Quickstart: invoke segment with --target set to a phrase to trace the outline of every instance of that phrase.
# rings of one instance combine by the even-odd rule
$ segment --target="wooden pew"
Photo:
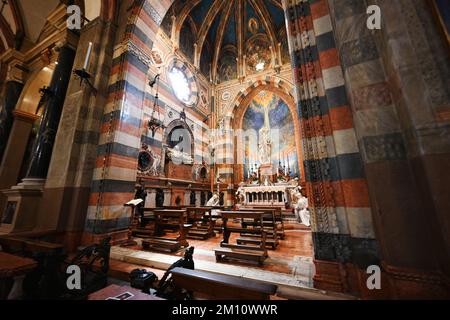
[[[239,211],[248,212],[264,212],[263,219],[263,227],[267,234],[266,244],[268,248],[275,250],[279,244],[278,237],[279,239],[275,214],[275,209],[254,209],[246,208]],[[237,240],[237,244],[247,244],[260,245],[260,240],[258,235],[250,233],[243,232]],[[259,222],[254,220],[248,221],[243,220],[242,224],[243,228],[248,229],[248,227],[258,228],[260,227]]]
[[[256,262],[260,265],[263,265],[264,260],[268,257],[266,241],[267,237],[266,233],[263,227],[263,218],[264,212],[226,211],[220,211],[223,222],[223,240],[220,248],[215,249],[216,262],[220,262],[224,258],[231,258]],[[259,245],[250,245],[230,244],[229,241],[232,233],[241,233],[244,232],[259,235],[260,240]],[[248,229],[240,227],[230,227],[228,224],[229,219],[252,219],[259,222],[259,228]]]
[[[189,207],[186,208],[188,215],[188,222],[194,226],[189,230],[187,237],[190,239],[205,240],[217,236],[214,230],[215,226],[216,219],[213,218],[211,213],[212,209],[207,207]]]
[[[154,235],[142,241],[143,249],[152,249],[157,251],[174,252],[189,246],[187,239],[187,234],[192,225],[187,224],[187,214],[186,210],[181,210],[166,209],[162,210],[155,210],[154,212],[156,221],[155,222],[155,226]],[[176,238],[164,237],[165,233],[165,228],[167,224],[167,219],[172,219],[177,220],[178,235]]]
[[[172,277],[175,288],[179,292],[183,289],[194,293],[194,298],[200,296],[205,299],[212,300],[270,300],[270,297],[276,294],[277,290],[277,286],[263,283],[258,281],[225,275],[221,275],[203,271],[185,269],[181,268],[172,269]]]
[[[50,255],[52,254],[57,255],[64,255],[64,248],[62,244],[58,244],[46,242],[38,240],[31,239],[13,236],[5,236],[0,238],[0,245],[4,251],[13,254],[19,254],[32,255],[38,253],[44,253]]]
[[[284,240],[285,238],[285,232],[283,216],[282,208],[280,207],[270,207],[272,208],[268,208],[275,211],[275,219],[277,224],[278,232],[277,230],[279,239]],[[253,206],[252,209],[261,210],[259,209],[269,209],[266,207],[263,207]]]
[[[144,216],[141,225],[133,229],[133,235],[134,237],[143,238],[148,238],[154,235],[154,231],[155,221],[156,220],[154,212],[155,208],[145,208],[143,209],[144,213]]]
[[[100,244],[96,244],[86,247],[81,250],[71,259],[67,261],[67,255],[62,244],[50,243],[34,239],[12,236],[0,237],[0,245],[4,252],[33,259],[37,262],[37,268],[30,273],[24,280],[24,299],[29,300],[74,300],[83,299],[90,293],[98,290],[106,286],[108,277],[111,241],[110,237],[102,240]],[[66,282],[68,275],[66,272],[67,266],[76,265],[80,267],[83,276],[81,280],[81,290],[68,290]]]

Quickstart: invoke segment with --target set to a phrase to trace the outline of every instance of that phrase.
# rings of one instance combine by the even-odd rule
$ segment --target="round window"
[[[180,69],[174,66],[169,72],[169,79],[171,83],[172,88],[177,98],[184,103],[187,104],[190,102],[191,94],[192,93],[188,79],[185,73]]]

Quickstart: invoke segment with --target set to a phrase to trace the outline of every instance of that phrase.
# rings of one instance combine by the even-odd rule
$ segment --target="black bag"
[[[143,269],[136,269],[130,272],[130,282],[132,287],[138,289],[147,294],[151,294],[150,289],[152,289],[155,282],[158,281],[158,277],[152,272],[148,272],[147,270]]]

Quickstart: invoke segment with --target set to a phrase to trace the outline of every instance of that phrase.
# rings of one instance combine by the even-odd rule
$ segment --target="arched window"
[[[171,83],[172,88],[177,98],[184,103],[189,103],[191,94],[191,89],[186,74],[180,69],[176,67],[173,67],[169,72],[169,79]]]

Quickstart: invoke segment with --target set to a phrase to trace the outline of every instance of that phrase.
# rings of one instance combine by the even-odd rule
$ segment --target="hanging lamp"
[[[157,74],[153,80],[149,83],[149,85],[152,89],[156,84],[156,93],[154,99],[153,108],[151,117],[148,122],[147,126],[152,132],[152,137],[154,137],[158,129],[165,129],[165,127],[163,123],[160,118],[159,105],[158,106],[159,98],[159,84],[160,74]],[[157,111],[158,113],[158,117],[155,117],[155,112]]]

